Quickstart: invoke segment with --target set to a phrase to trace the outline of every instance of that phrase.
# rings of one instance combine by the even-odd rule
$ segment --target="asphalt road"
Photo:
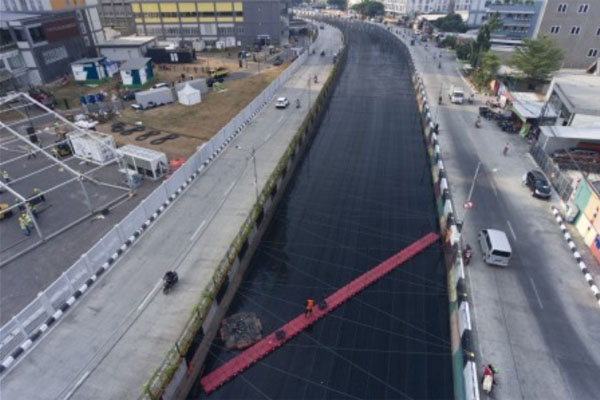
[[[467,270],[473,300],[476,333],[480,346],[480,362],[496,364],[500,369],[499,384],[493,395],[494,399],[597,399],[600,391],[600,312],[550,212],[550,203],[533,198],[520,181],[523,174],[537,166],[527,154],[527,144],[517,136],[504,133],[494,124],[484,120],[482,129],[473,128],[479,104],[449,105],[445,92],[451,83],[466,85],[457,74],[456,63],[443,51],[441,70],[432,55],[441,51],[419,45],[415,49],[418,60],[418,69],[424,74],[430,99],[437,99],[441,86],[445,104],[439,109],[435,104],[433,114],[440,122],[440,143],[460,218],[464,217],[464,237],[475,249],[472,263]],[[477,231],[484,228],[496,228],[507,232],[514,254],[508,268],[489,267],[483,263],[476,239]],[[479,161],[482,169],[475,183],[472,199],[474,207],[468,212],[461,208],[466,199]],[[501,154],[506,141],[511,147],[506,157]],[[559,201],[555,194],[553,202]]]
[[[228,314],[244,311],[255,312],[262,321],[264,333],[269,333],[302,311],[307,297],[319,300],[428,232],[438,230],[428,163],[406,60],[381,43],[377,37],[364,31],[355,30],[350,33],[348,61],[318,133],[278,208],[274,219],[260,245]],[[452,397],[452,382],[446,277],[439,246],[436,244],[346,303],[301,334],[209,396],[216,399],[256,399],[261,398],[314,399],[318,398],[403,399],[408,398],[447,399]],[[223,350],[221,339],[216,339],[206,365],[208,372],[236,354]],[[193,400],[204,396],[197,387],[188,397]]]

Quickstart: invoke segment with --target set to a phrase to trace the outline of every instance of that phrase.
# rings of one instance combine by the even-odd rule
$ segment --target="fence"
[[[168,206],[200,173],[243,129],[271,99],[276,92],[297,70],[307,60],[308,52],[304,51],[288,68],[241,111],[210,140],[195,152],[180,168],[158,187],[77,261],[70,267],[52,284],[0,329],[0,373],[2,373],[38,339],[97,279],[113,265],[115,261]]]
[[[547,176],[562,200],[568,202],[573,191],[573,179],[564,174],[559,167],[543,149],[538,143],[533,143],[530,149],[530,153],[536,162]]]

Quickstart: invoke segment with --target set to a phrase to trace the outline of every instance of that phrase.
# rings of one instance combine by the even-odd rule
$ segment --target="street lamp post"
[[[256,201],[258,205],[259,200],[258,183],[257,173],[256,160],[256,153],[255,148],[253,145],[251,151],[249,151],[238,145],[235,146],[236,149],[241,150],[249,154],[250,155],[253,162],[254,183],[255,189]]]

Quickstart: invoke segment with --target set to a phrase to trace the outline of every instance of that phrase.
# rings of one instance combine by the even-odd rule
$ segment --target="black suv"
[[[551,189],[550,185],[543,174],[539,171],[533,170],[527,173],[525,177],[525,183],[527,187],[531,190],[533,196],[540,198],[549,199],[551,196]]]

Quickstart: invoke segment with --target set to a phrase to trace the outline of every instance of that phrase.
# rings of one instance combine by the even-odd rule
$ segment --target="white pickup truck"
[[[451,85],[448,92],[448,96],[451,103],[462,104],[464,100],[464,92],[461,86]]]

